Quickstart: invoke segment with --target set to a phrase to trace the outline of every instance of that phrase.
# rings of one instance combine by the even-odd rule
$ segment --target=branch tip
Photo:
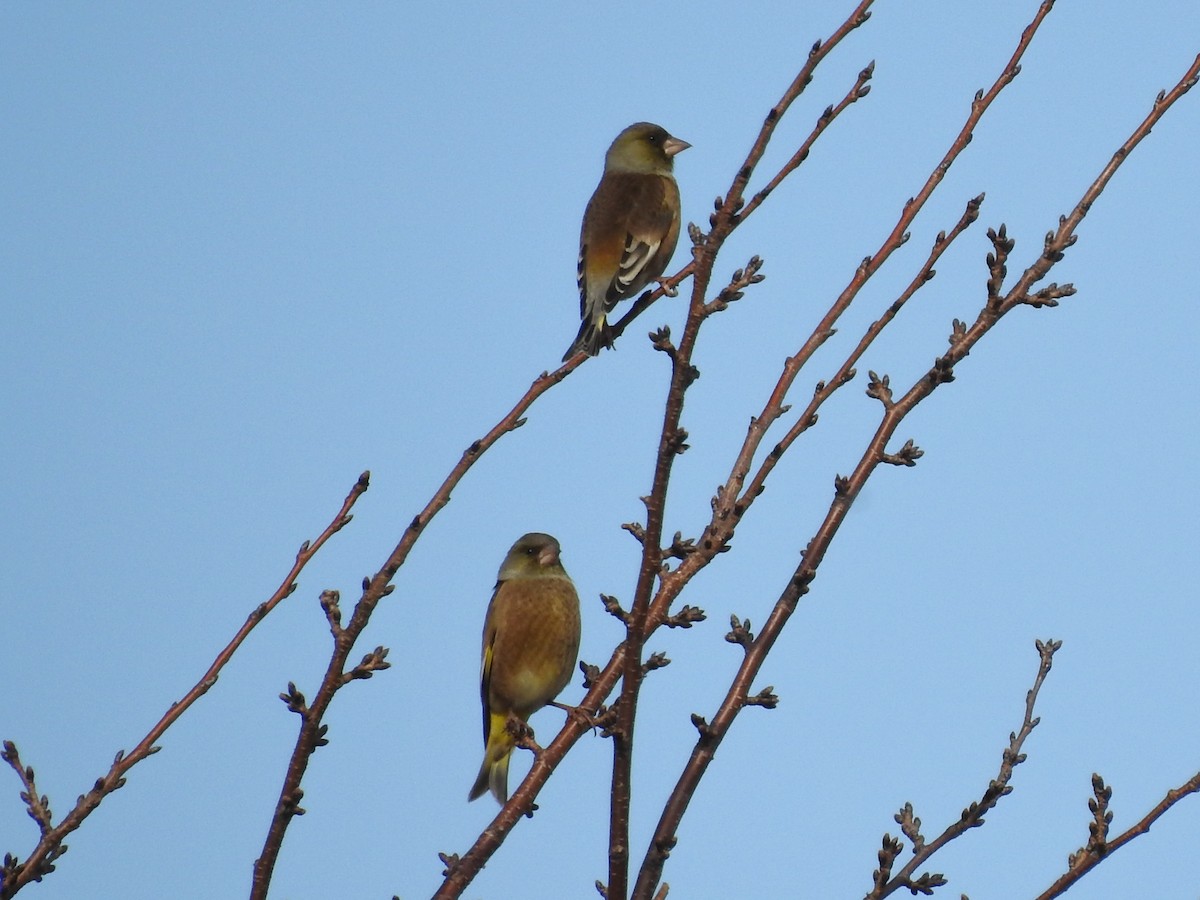
[[[897,453],[893,454],[884,452],[880,454],[880,462],[898,466],[912,467],[916,465],[916,461],[924,455],[924,451],[915,445],[912,439],[908,439]]]
[[[706,615],[702,609],[688,605],[684,605],[678,612],[667,617],[664,621],[664,625],[670,628],[691,628],[693,624],[705,621]]]
[[[738,644],[748,651],[752,645],[754,640],[750,620],[741,620],[735,615],[730,615],[731,630],[724,636],[727,642]]]
[[[590,690],[600,677],[601,672],[598,666],[580,660],[578,666],[583,676],[583,686],[585,690]]]
[[[624,624],[629,625],[629,620],[628,613],[622,608],[618,600],[614,597],[602,593],[600,596],[604,610]]]
[[[774,692],[773,685],[769,685],[757,693],[746,698],[743,705],[746,706],[755,706],[767,709],[775,709],[779,702],[779,697]]]
[[[673,354],[675,349],[670,340],[670,328],[664,325],[654,331],[647,333],[652,345],[656,351]]]
[[[893,393],[890,387],[890,377],[886,375],[880,376],[870,369],[868,375],[869,382],[865,391],[867,396],[880,401],[886,410],[893,406]]]
[[[662,651],[656,651],[649,656],[643,663],[642,668],[643,674],[647,674],[652,671],[665,667],[670,664],[671,660]]]

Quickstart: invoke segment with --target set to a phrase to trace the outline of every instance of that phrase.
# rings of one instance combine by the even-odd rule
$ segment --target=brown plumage
[[[632,298],[663,274],[675,250],[680,230],[681,210],[679,190],[673,175],[673,157],[691,145],[672,136],[659,125],[642,122],[627,127],[614,141],[606,155],[604,173],[586,209],[581,230],[578,275],[582,324],[578,334],[562,359],[567,360],[580,350],[596,356],[601,346],[611,346],[606,317],[620,301]]]
[[[468,799],[474,800],[489,789],[502,805],[508,798],[507,772],[515,741],[506,726],[510,715],[523,721],[556,698],[569,681],[576,662],[580,640],[580,615],[578,595],[560,560],[558,540],[546,534],[532,533],[522,536],[509,551],[501,567],[485,621],[482,644],[481,691],[485,756]]]

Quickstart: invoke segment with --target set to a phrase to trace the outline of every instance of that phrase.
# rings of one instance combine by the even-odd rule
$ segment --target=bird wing
[[[677,235],[674,208],[669,198],[675,182],[661,176],[624,173],[608,173],[602,180],[586,211],[578,261],[578,281],[581,303],[581,316],[587,318],[590,298],[594,304],[601,299],[605,313],[611,312],[617,303],[632,296],[661,274],[667,260],[661,258],[660,250],[668,235]]]
[[[619,302],[643,287],[650,280],[644,276],[647,264],[655,255],[661,243],[661,232],[656,238],[642,237],[627,232],[624,248],[615,273],[606,290],[604,303],[605,313],[611,312]]]
[[[483,738],[486,746],[490,731],[490,690],[493,656],[493,650],[497,631],[494,621],[493,613],[500,584],[498,583],[491,600],[485,622],[482,645],[481,660],[480,687],[482,706]]]

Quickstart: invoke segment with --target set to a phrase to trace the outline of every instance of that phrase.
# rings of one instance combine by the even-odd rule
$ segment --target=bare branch
[[[355,606],[349,623],[342,628],[340,611],[334,616],[325,608],[336,642],[326,673],[302,722],[262,851],[255,863],[250,900],[265,900],[276,860],[287,828],[295,814],[293,797],[300,793],[300,785],[312,753],[325,743],[322,719],[337,691],[347,683],[387,667],[380,656],[378,663],[364,667],[365,662],[347,674],[346,666],[349,655],[379,602],[394,590],[391,582],[427,525],[448,503],[453,490],[480,457],[503,436],[525,424],[524,414],[541,395],[562,381],[589,357],[580,352],[553,372],[542,372],[512,409],[482,437],[471,444],[426,505],[411,521],[400,540],[378,572],[363,580],[363,592]]]
[[[780,184],[808,158],[812,147],[820,136],[850,105],[867,96],[870,91],[869,83],[874,73],[875,64],[873,60],[859,72],[856,82],[837,105],[826,107],[819,117],[813,129],[797,151],[764,188],[758,191],[744,207],[735,211],[739,224],[755,211]],[[863,11],[863,15],[869,16],[864,7],[860,7]]]
[[[899,422],[922,398],[953,378],[953,369],[987,330],[955,323],[950,353],[938,359],[927,375],[890,410],[858,467],[847,477],[825,520],[808,546],[803,559],[743,663],[718,716],[704,726],[704,734],[664,812],[635,890],[635,897],[650,897],[674,839],[674,825],[685,810],[695,784],[736,712],[748,704],[749,685],[788,617],[812,580],[832,538],[870,471],[890,459],[885,449]],[[704,532],[675,571],[664,572],[661,545],[661,501],[666,484],[659,477],[678,448],[682,392],[696,378],[689,362],[722,229],[731,231],[742,203],[739,185],[744,188],[754,166],[741,169],[733,189],[727,194],[713,231],[696,246],[696,262],[683,269],[674,281],[695,274],[688,319],[677,347],[660,332],[662,347],[673,359],[672,382],[660,445],[659,466],[647,503],[647,525],[634,535],[643,543],[643,558],[628,631],[639,648],[652,628],[666,621],[671,603],[693,574],[725,547],[733,528]],[[753,419],[751,427],[764,429],[787,409],[782,399],[804,360],[834,333],[833,322],[871,274],[907,239],[907,226],[970,139],[972,129],[998,94],[1019,73],[1019,60],[1052,4],[1045,1],[1021,38],[1011,60],[989,92],[978,92],[963,130],[920,192],[907,204],[895,228],[875,255],[865,258],[843,295],[790,364],[764,414]],[[569,720],[554,741],[543,749],[525,781],[444,882],[436,897],[457,897],[506,836],[560,759],[582,734],[584,725]],[[608,664],[591,678],[583,706],[598,708],[624,674],[623,696],[609,712],[617,743],[627,738],[634,707],[624,708],[625,691],[643,675],[639,652],[630,653],[628,638],[613,654]],[[742,494],[740,482],[720,488],[714,501],[714,521],[735,524],[764,484],[751,482]],[[624,896],[620,874],[628,857],[627,818],[615,813],[610,822],[610,874],[619,873],[605,888],[613,897]],[[750,161],[759,159],[776,118],[770,116]],[[649,586],[662,579],[658,591],[644,615],[639,607]],[[614,778],[614,810],[627,809],[628,797],[619,792],[619,780]],[[969,204],[962,228],[974,220],[981,197]],[[842,385],[854,376],[852,367],[829,384]],[[806,414],[799,420],[802,428],[812,427],[816,413]],[[934,876],[910,882],[915,886],[931,888]],[[785,448],[776,446],[767,459],[776,461]]]
[[[1200,772],[1198,772],[1180,786],[1167,792],[1163,799],[1140,820],[1112,841],[1106,840],[1107,829],[1113,815],[1107,811],[1112,792],[1098,775],[1093,775],[1093,787],[1094,799],[1088,803],[1094,819],[1089,825],[1089,841],[1080,851],[1069,855],[1068,870],[1044,892],[1036,900],[1051,900],[1060,896],[1102,861],[1135,838],[1145,834],[1158,819],[1184,797],[1200,792]]]
[[[703,311],[704,317],[726,310],[730,304],[739,300],[744,296],[744,289],[765,279],[763,275],[759,274],[763,264],[762,258],[754,255],[748,262],[745,269],[739,268],[732,274],[729,284],[718,293],[717,297],[704,305]]]
[[[933,842],[925,843],[918,833],[920,820],[912,817],[912,805],[907,803],[896,817],[903,831],[914,843],[912,859],[898,872],[881,883],[877,876],[875,886],[866,896],[866,900],[878,900],[902,889],[913,891],[915,885],[922,884],[933,886],[933,881],[943,885],[946,881],[940,874],[930,875],[924,874],[914,880],[914,872],[924,864],[941,848],[967,831],[984,824],[984,815],[1012,790],[1010,783],[1015,767],[1025,760],[1025,754],[1021,752],[1025,741],[1041,720],[1032,714],[1042,685],[1052,666],[1053,656],[1062,645],[1061,641],[1050,640],[1044,641],[1038,640],[1034,643],[1039,653],[1039,668],[1032,687],[1027,693],[1023,720],[1020,729],[1010,735],[1010,742],[1003,752],[999,772],[984,791],[979,801],[970,803],[963,811],[958,821],[948,826]]]
[[[774,607],[763,630],[750,647],[706,735],[696,745],[665,807],[637,877],[633,897],[646,900],[659,882],[667,855],[660,849],[672,844],[677,826],[716,749],[749,696],[749,688],[781,630],[810,584],[831,540],[868,475],[884,459],[886,442],[893,432],[896,409],[891,407],[854,476],[840,483],[827,518],[805,551],[804,559]],[[876,254],[863,260],[845,291],[836,299],[801,350],[787,361],[782,375],[762,414],[755,419],[744,449],[748,458],[740,456],[722,495],[725,504],[737,497],[740,504],[717,511],[698,544],[707,547],[725,546],[748,502],[763,489],[760,481],[740,497],[741,480],[768,425],[779,417],[785,394],[808,359],[834,332],[834,324],[869,278],[908,237],[907,227],[970,140],[975,124],[1007,84],[1013,80],[1020,70],[1019,61],[1053,3],[1046,0],[1022,35],[1016,50],[990,90],[977,94],[966,123],[919,193],[906,204],[895,227]],[[667,605],[691,576],[706,563],[699,552],[683,562],[665,581],[654,603]],[[698,249],[698,271],[694,278],[693,305],[705,284],[706,260]],[[690,316],[680,348],[688,355],[694,332]],[[963,228],[976,217],[978,204],[969,205]],[[772,466],[786,448],[777,447],[768,458]],[[719,218],[708,244],[721,232]],[[935,240],[935,252],[947,242]],[[808,428],[813,419],[806,415],[802,419]],[[717,248],[712,246],[710,260]]]
[[[1042,254],[1025,272],[1005,297],[997,312],[997,317],[1021,304],[1040,305],[1055,305],[1044,301],[1040,303],[1029,292],[1033,286],[1045,278],[1056,264],[1063,259],[1066,251],[1077,239],[1075,232],[1097,199],[1136,146],[1143,140],[1171,106],[1196,85],[1200,77],[1200,53],[1173,88],[1159,93],[1150,112],[1113,156],[1068,215],[1060,217],[1058,227],[1046,235]],[[1074,289],[1068,285],[1060,289],[1052,285],[1046,289],[1052,299],[1073,293]],[[1068,291],[1064,295],[1056,291]]]
[[[768,113],[756,139],[725,197],[717,197],[710,221],[713,232],[704,236],[693,225],[688,229],[698,257],[655,290],[644,293],[610,329],[614,339],[649,306],[667,292],[664,288],[677,285],[688,276],[696,274],[699,256],[705,254],[705,246],[718,247],[766,198],[808,155],[816,140],[848,106],[867,95],[866,84],[873,70],[873,63],[861,72],[854,86],[836,106],[825,111],[791,160],[748,205],[744,200],[744,192],[755,169],[761,160],[781,118],[812,80],[814,70],[839,43],[869,19],[872,0],[862,0],[844,22],[823,42],[819,40],[812,45],[807,60],[781,98]],[[708,273],[711,277],[711,258]]]
[[[55,827],[47,829],[49,810],[47,805],[45,821],[39,820],[41,839],[25,861],[6,866],[0,889],[0,900],[6,900],[30,882],[39,880],[53,868],[53,861],[65,851],[64,838],[80,826],[108,795],[125,784],[125,775],[135,765],[159,750],[156,742],[176,721],[216,683],[219,673],[255,627],[280,603],[297,589],[296,579],[305,566],[329,539],[351,521],[350,509],[369,486],[369,472],[363,472],[349,492],[337,514],[316,539],[302,544],[288,573],[274,593],[251,612],[246,621],[197,682],[182,699],[174,703],[130,753],[119,752],[107,773],[96,780],[92,790],[79,797],[76,805]],[[13,758],[17,750],[13,745]]]
[[[820,407],[855,377],[857,363],[878,336],[895,318],[916,292],[933,279],[937,262],[963,232],[977,220],[985,196],[981,194],[969,201],[956,224],[947,232],[939,232],[927,258],[901,294],[870,327],[830,380],[818,382],[813,397],[786,434],[765,457],[748,485],[746,481],[752,463],[771,424],[791,408],[782,402],[795,377],[786,367],[762,412],[752,420],[747,436],[731,470],[729,479],[718,495],[724,502],[714,507],[714,526],[707,529],[700,540],[714,542],[729,529],[730,513],[737,511],[738,519],[765,488],[766,480],[784,454],[802,434],[816,424]],[[891,403],[890,387],[885,399]],[[884,400],[882,392],[877,399]]]
[[[705,620],[706,616],[703,610],[689,605],[684,605],[675,613],[667,617],[662,624],[669,628],[689,628],[694,624]]]

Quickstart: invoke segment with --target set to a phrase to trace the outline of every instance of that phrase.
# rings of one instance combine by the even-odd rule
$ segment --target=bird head
[[[517,540],[509,551],[499,571],[497,581],[505,581],[517,578],[560,576],[565,572],[560,561],[560,545],[554,537],[543,533],[527,533]]]
[[[662,127],[653,123],[641,122],[627,127],[615,139],[606,154],[605,170],[612,172],[629,172],[643,174],[670,174],[673,168],[673,157],[692,145],[672,136]]]

